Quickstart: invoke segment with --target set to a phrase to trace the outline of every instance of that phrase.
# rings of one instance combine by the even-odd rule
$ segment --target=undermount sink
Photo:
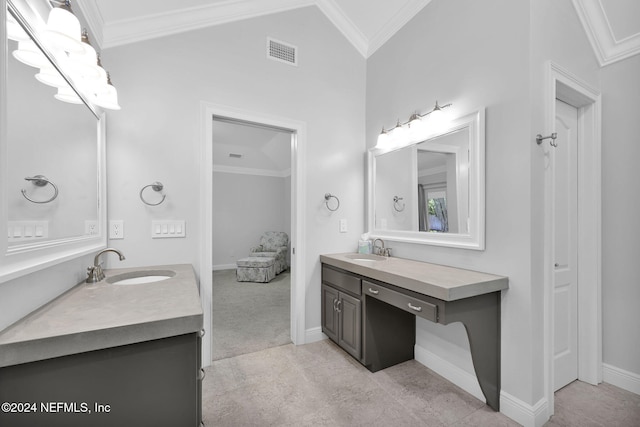
[[[367,262],[372,263],[382,261],[386,261],[387,257],[371,254],[361,254],[357,253],[355,254],[347,254],[346,257],[354,261]]]
[[[174,277],[177,274],[171,270],[143,270],[139,271],[135,271],[119,274],[106,279],[107,282],[114,285],[132,285],[150,283],[161,281]]]

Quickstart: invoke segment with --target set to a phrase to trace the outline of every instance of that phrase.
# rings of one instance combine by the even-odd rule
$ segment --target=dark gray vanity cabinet
[[[358,360],[362,360],[362,322],[361,279],[354,275],[323,265],[322,272],[322,331],[331,339]]]
[[[152,427],[199,426],[201,422],[201,391],[203,374],[200,363],[201,333],[190,333],[182,335],[82,353],[0,368],[0,401],[15,404],[15,412],[7,411],[0,412],[0,425],[16,427],[25,426],[147,426]]]

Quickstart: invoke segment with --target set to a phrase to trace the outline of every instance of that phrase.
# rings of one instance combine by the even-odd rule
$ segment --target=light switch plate
[[[151,238],[182,238],[186,237],[185,220],[153,220],[151,226]]]

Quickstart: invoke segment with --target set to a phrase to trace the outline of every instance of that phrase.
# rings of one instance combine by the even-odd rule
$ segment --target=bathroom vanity
[[[11,404],[0,413],[0,425],[23,426],[43,425],[54,426],[105,426],[122,425],[151,426],[198,426],[201,422],[201,381],[204,376],[201,367],[201,344],[203,317],[195,274],[191,265],[167,265],[169,266],[105,270],[105,280],[92,284],[82,283],[0,333],[0,402]],[[129,279],[116,285],[114,278]],[[163,280],[144,283],[150,277]]]
[[[414,358],[416,316],[444,325],[456,322],[463,322],[468,335],[473,363],[477,378],[488,405],[495,410],[499,411],[500,379],[500,312],[501,290],[508,288],[508,281],[506,277],[410,260],[358,254],[321,255],[322,271],[322,331],[372,372],[377,371]]]

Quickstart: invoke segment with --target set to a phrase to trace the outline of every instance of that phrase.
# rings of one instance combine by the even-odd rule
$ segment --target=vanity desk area
[[[322,331],[372,372],[377,371],[414,358],[416,316],[444,325],[462,321],[468,335],[473,363],[477,378],[488,405],[494,410],[499,411],[500,379],[500,312],[501,290],[508,288],[508,278],[484,273],[404,259],[350,253],[321,255],[322,271]]]

